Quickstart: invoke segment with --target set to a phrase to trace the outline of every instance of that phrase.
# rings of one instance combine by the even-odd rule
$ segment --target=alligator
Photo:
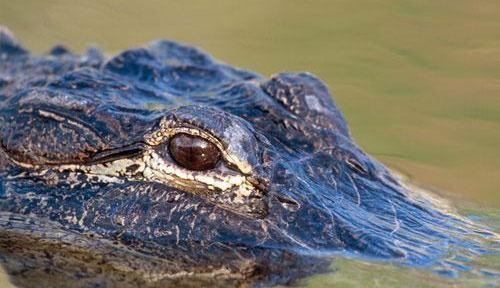
[[[405,184],[396,174],[362,151],[353,140],[343,116],[324,83],[310,73],[280,73],[269,78],[219,62],[197,48],[164,39],[110,57],[93,47],[78,55],[60,44],[44,55],[33,55],[5,28],[1,28],[0,37],[0,259],[15,284],[24,287],[148,287],[217,285],[222,286],[262,286],[291,283],[308,275],[328,271],[333,258],[345,256],[391,262],[414,267],[432,267],[446,274],[459,272],[465,265],[448,257],[454,250],[461,259],[485,252],[484,240],[499,239],[496,234],[441,206],[435,197]]]

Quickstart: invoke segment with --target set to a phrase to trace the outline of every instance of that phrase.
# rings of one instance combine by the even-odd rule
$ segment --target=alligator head
[[[149,271],[150,280],[216,276],[225,279],[254,279],[282,283],[322,269],[323,257],[339,253],[392,260],[409,265],[426,266],[438,263],[454,247],[479,249],[480,245],[467,237],[483,233],[466,220],[437,208],[432,201],[403,186],[384,166],[363,152],[350,137],[346,122],[324,84],[310,73],[280,73],[270,79],[220,63],[195,48],[163,40],[107,58],[94,48],[80,56],[58,46],[47,55],[33,56],[4,30],[0,36],[0,116],[1,170],[0,199],[2,247],[12,253],[42,244],[21,245],[19,239],[45,239],[88,250],[125,271]],[[49,254],[68,256],[72,253],[46,248]]]

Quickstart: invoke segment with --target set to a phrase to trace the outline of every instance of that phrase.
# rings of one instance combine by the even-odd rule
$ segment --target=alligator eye
[[[178,133],[170,140],[168,148],[171,156],[178,165],[191,170],[198,170],[198,171],[211,169],[215,167],[221,156],[220,150],[212,143],[200,137],[182,133]]]

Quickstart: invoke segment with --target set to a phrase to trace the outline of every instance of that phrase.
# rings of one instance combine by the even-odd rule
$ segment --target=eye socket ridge
[[[173,121],[166,121],[161,123],[159,129],[148,134],[144,138],[144,142],[150,146],[154,147],[171,140],[176,134],[187,134],[193,136],[197,136],[211,143],[217,147],[221,153],[221,159],[226,161],[227,166],[246,175],[250,175],[251,170],[245,162],[240,160],[237,156],[231,154],[226,151],[226,145],[211,133],[203,130],[190,124],[185,123],[181,126]]]

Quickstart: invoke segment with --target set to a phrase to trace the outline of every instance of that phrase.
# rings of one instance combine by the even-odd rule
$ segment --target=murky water
[[[407,176],[414,182],[453,201],[463,215],[471,215],[498,230],[500,202],[500,77],[500,2],[496,1],[345,1],[317,1],[307,4],[303,1],[254,1],[245,5],[232,1],[205,2],[197,1],[117,1],[10,1],[0,0],[0,24],[8,26],[27,47],[36,52],[46,52],[53,44],[63,43],[76,51],[82,51],[88,44],[96,44],[111,54],[162,37],[198,45],[223,61],[267,75],[282,71],[311,71],[329,84],[337,101],[348,120],[353,136],[366,151]],[[380,263],[341,259],[333,262],[334,273],[305,279],[301,284],[313,287],[372,287],[477,287],[495,283],[495,279],[464,273],[458,278],[443,278],[429,272]],[[486,256],[477,260],[477,266],[498,273],[500,258]],[[0,277],[0,287],[7,285],[4,278]]]

